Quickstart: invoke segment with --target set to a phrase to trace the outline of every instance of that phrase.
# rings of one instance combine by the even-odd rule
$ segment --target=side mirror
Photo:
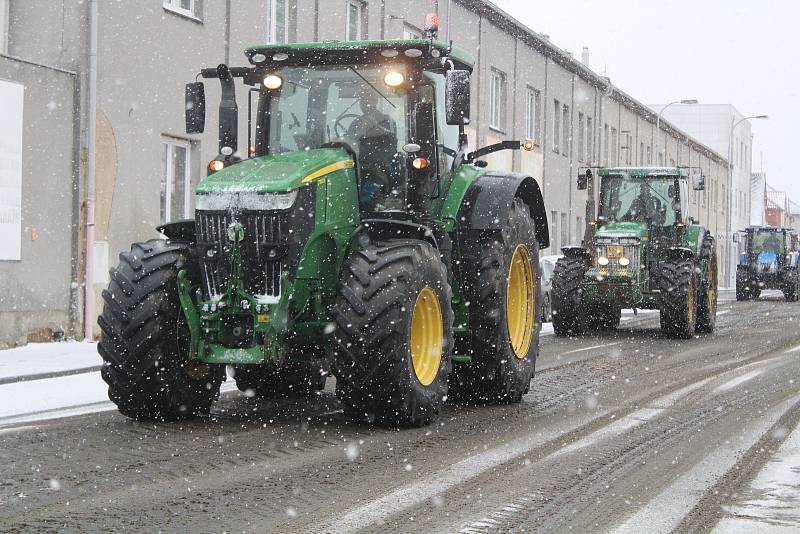
[[[579,174],[577,178],[577,190],[586,190],[588,187],[588,182],[592,177],[592,171],[588,168],[584,174]]]
[[[451,70],[446,73],[445,106],[446,121],[448,125],[465,125],[470,123],[470,73],[465,70]]]
[[[692,176],[693,186],[694,191],[701,191],[705,189],[705,176],[701,174],[697,174]]]
[[[205,95],[203,82],[186,83],[185,98],[185,111],[186,133],[191,134],[204,133],[206,111],[205,106]]]
[[[738,233],[734,233],[732,237],[733,242],[735,243],[739,243],[739,235]]]

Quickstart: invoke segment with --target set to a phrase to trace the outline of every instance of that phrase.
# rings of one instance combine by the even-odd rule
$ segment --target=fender
[[[693,260],[695,256],[694,252],[690,249],[686,247],[670,247],[663,251],[669,260]]]
[[[550,247],[549,229],[544,201],[538,184],[532,177],[522,174],[514,173],[486,172],[478,177],[469,187],[459,209],[457,219],[463,230],[494,230],[500,228],[500,221],[504,221],[515,198],[521,198],[529,207],[535,224],[536,236],[541,250]]]
[[[180,241],[190,243],[195,243],[195,220],[181,220],[179,221],[170,222],[156,227],[157,231],[166,236],[169,240]]]
[[[388,219],[365,219],[355,231],[351,239],[351,243],[357,243],[360,236],[365,235],[374,241],[379,241],[385,239],[389,239],[406,238],[424,241],[429,243],[439,251],[440,240],[433,229],[429,227],[405,221]]]

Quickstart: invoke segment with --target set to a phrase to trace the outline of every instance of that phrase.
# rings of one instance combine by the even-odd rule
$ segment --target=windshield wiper
[[[358,76],[387,102],[394,108],[396,109],[396,106],[368,80],[356,70],[352,66],[348,66],[349,71],[350,70]]]

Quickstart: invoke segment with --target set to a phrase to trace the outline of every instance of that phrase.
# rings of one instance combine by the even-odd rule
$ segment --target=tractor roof
[[[763,226],[755,225],[747,228],[746,231],[759,232],[778,231],[782,231],[795,232],[796,230],[790,227],[783,227]]]
[[[600,176],[626,174],[632,177],[640,178],[651,177],[670,177],[675,176],[684,177],[688,177],[688,168],[684,167],[602,167],[597,169],[597,174]]]
[[[320,59],[324,56],[340,56],[344,61],[357,59],[356,52],[370,57],[376,55],[386,61],[399,56],[413,59],[420,57],[448,57],[457,63],[457,68],[471,70],[475,63],[474,57],[467,51],[439,40],[415,39],[398,40],[340,41],[330,41],[298,43],[256,45],[248,47],[245,54],[252,63],[254,55],[261,53],[267,56],[267,61],[274,61],[277,54],[283,53],[289,56],[282,60],[292,64],[313,62]]]

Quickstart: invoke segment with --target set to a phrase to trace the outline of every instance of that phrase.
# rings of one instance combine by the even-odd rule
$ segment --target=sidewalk
[[[86,342],[67,341],[48,343],[33,343],[20,347],[10,349],[0,350],[0,384],[8,383],[26,379],[35,379],[66,375],[77,372],[86,372],[99,370],[102,365],[102,360],[97,351],[96,343]]]

